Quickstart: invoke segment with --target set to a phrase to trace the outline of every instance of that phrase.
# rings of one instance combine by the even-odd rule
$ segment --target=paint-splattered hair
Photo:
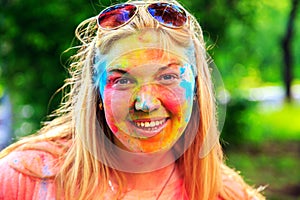
[[[93,82],[93,65],[96,48],[103,54],[107,53],[112,45],[118,40],[143,29],[152,28],[156,30],[164,43],[175,43],[182,46],[186,46],[192,42],[195,48],[195,54],[197,73],[196,109],[194,109],[189,125],[186,132],[197,132],[196,137],[185,153],[176,161],[184,176],[184,185],[191,200],[207,200],[216,199],[218,195],[225,199],[264,199],[257,191],[248,186],[236,172],[228,168],[224,163],[221,147],[218,140],[205,156],[199,158],[199,153],[203,147],[205,138],[210,134],[218,135],[214,96],[210,72],[206,56],[206,50],[201,28],[196,19],[189,13],[189,23],[182,29],[171,29],[160,25],[141,9],[130,23],[116,30],[106,31],[98,29],[95,17],[83,21],[76,30],[76,35],[81,44],[77,53],[71,58],[70,71],[71,78],[67,79],[63,88],[67,88],[67,92],[59,109],[53,114],[56,118],[48,123],[35,135],[22,140],[2,152],[1,158],[21,145],[25,148],[33,148],[36,142],[45,140],[55,142],[63,139],[69,141],[65,154],[61,156],[61,166],[58,174],[54,177],[56,185],[58,200],[63,195],[65,200],[74,199],[74,194],[77,199],[103,199],[111,173],[116,177],[119,189],[116,195],[116,200],[126,186],[126,180],[114,169],[108,167],[97,160],[85,147],[82,138],[92,147],[100,151],[102,156],[109,160],[109,153],[104,142],[105,135],[98,135],[96,128],[98,122],[108,137],[110,134],[103,112],[97,107],[100,99],[97,87]],[[180,5],[176,0],[165,0],[162,2],[169,2]],[[153,1],[143,0],[148,3]]]

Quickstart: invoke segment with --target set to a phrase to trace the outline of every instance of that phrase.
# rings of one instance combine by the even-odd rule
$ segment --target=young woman
[[[264,199],[256,190],[247,185],[237,173],[224,164],[221,147],[218,141],[218,134],[215,102],[210,71],[208,64],[203,37],[200,26],[192,15],[185,10],[179,3],[173,0],[157,1],[148,1],[132,1],[107,8],[98,15],[82,22],[76,31],[76,35],[82,43],[70,66],[71,78],[67,79],[64,87],[69,88],[61,107],[55,113],[56,118],[48,123],[36,134],[21,140],[2,151],[0,155],[0,199],[126,199],[192,199],[196,200],[235,199]]]

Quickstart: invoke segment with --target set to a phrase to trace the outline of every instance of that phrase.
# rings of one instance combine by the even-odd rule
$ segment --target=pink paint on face
[[[110,60],[110,65],[106,67],[105,74],[105,80],[98,81],[105,84],[100,91],[103,101],[106,120],[114,135],[118,140],[120,146],[134,152],[155,152],[170,149],[182,134],[187,125],[191,115],[193,100],[193,93],[195,85],[193,73],[191,67],[187,62],[185,49],[179,47],[174,54],[157,48],[145,48],[145,42],[138,39],[142,36],[137,34],[132,37],[116,42],[116,48],[118,52],[123,48],[125,53],[115,59]],[[144,48],[128,52],[125,52],[127,48],[124,44],[133,42]],[[112,50],[108,53],[115,57],[116,51]]]

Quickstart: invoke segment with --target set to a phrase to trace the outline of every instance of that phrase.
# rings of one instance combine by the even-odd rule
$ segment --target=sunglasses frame
[[[146,10],[149,15],[156,21],[161,25],[165,27],[173,29],[177,29],[181,28],[185,25],[187,24],[189,18],[185,9],[182,7],[172,3],[162,2],[150,3],[138,2],[134,3],[136,4],[130,3],[122,3],[113,5],[106,8],[99,13],[96,18],[98,27],[103,30],[115,30],[120,28],[130,23],[137,14],[139,11],[139,7],[145,7]],[[186,18],[185,22],[180,26],[169,26],[166,24],[158,20],[149,12],[148,7],[155,4],[165,4],[177,7],[182,10]],[[136,9],[133,15],[124,23],[118,26],[110,28],[106,28],[101,26],[99,22],[99,17],[105,12],[109,9],[117,6],[121,6],[122,5],[127,5],[134,6]]]

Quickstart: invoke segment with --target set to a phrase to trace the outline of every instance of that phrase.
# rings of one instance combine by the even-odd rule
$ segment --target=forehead
[[[185,47],[179,45],[167,38],[163,38],[162,34],[161,34],[156,31],[152,30],[147,31],[139,32],[118,40],[114,42],[114,43],[106,56],[107,65],[119,59],[126,59],[131,61],[136,60],[158,60],[165,59],[165,60],[177,58],[188,61],[190,60],[189,58],[191,55],[191,49],[193,49],[191,46]]]
[[[135,50],[127,53],[111,61],[107,68],[111,69],[112,68],[122,68],[140,66],[147,65],[152,64],[150,65],[167,66],[171,64],[176,64],[180,65],[184,63],[187,63],[186,59],[181,57],[181,56],[165,51],[161,49],[138,49],[140,50]]]

